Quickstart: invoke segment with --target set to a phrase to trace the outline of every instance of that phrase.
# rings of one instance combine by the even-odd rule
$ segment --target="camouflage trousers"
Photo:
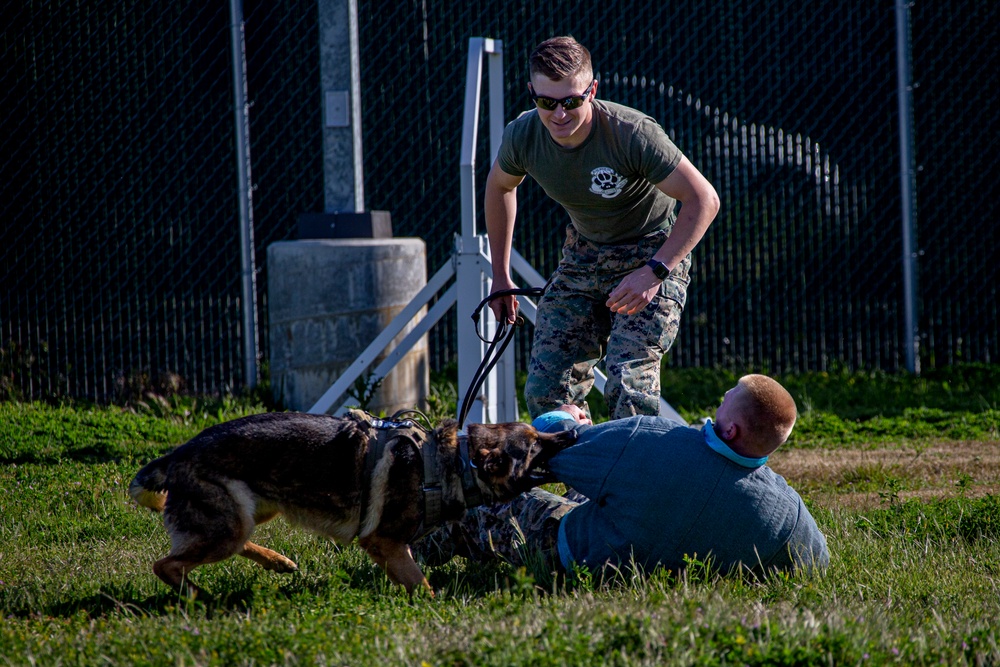
[[[439,566],[457,555],[479,562],[504,561],[517,567],[526,566],[530,559],[541,559],[549,571],[563,571],[557,548],[559,521],[572,509],[587,499],[576,493],[576,499],[559,496],[541,489],[533,489],[509,502],[491,506],[471,508],[462,522],[436,529],[411,546],[414,555],[428,565]]]
[[[632,315],[614,313],[605,305],[609,294],[627,274],[643,266],[664,243],[668,232],[656,232],[632,244],[618,245],[598,244],[583,238],[570,224],[563,248],[563,258],[547,284],[544,295],[539,302],[525,393],[526,403],[532,418],[565,404],[577,404],[590,414],[586,399],[594,383],[594,367],[604,358],[608,378],[604,393],[611,419],[618,419],[639,414],[658,415],[659,409],[661,359],[672,345],[677,333],[689,281],[690,256],[681,262],[662,283],[659,293],[645,309]]]

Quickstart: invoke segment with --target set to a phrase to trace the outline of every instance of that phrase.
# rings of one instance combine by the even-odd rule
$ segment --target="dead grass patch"
[[[943,441],[880,447],[868,449],[803,449],[781,448],[771,456],[769,465],[805,496],[822,507],[860,509],[885,504],[887,495],[894,494],[901,500],[943,498],[961,495],[972,497],[1000,493],[1000,442],[996,441]]]

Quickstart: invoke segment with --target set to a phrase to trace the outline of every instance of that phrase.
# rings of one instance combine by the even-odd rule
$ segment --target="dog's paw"
[[[299,568],[295,562],[283,556],[279,556],[271,561],[270,565],[267,569],[280,573],[289,573],[298,571]]]

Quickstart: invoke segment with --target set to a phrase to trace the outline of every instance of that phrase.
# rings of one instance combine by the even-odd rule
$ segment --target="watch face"
[[[662,280],[666,278],[670,272],[666,265],[655,260],[648,260],[647,265],[651,267],[655,276]]]

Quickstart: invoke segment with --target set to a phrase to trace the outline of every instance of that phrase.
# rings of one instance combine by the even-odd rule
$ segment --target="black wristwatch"
[[[651,259],[645,264],[651,268],[655,276],[661,281],[666,279],[670,273],[670,269],[663,263],[654,259]]]

